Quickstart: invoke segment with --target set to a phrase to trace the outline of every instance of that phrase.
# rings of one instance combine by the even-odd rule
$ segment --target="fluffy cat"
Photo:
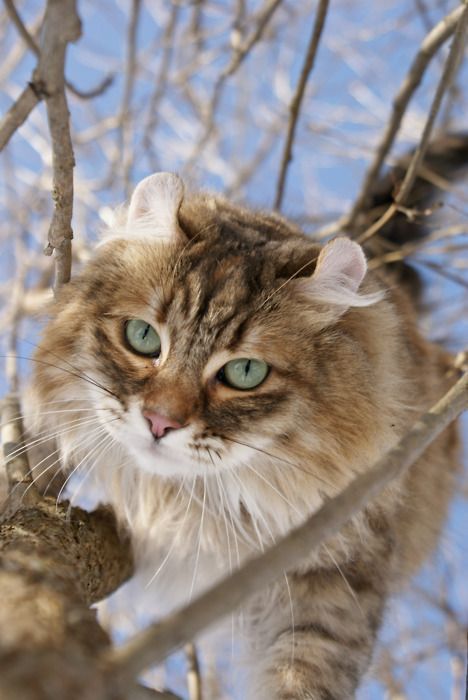
[[[32,383],[25,406],[27,424],[39,435],[54,434],[62,465],[93,476],[132,537],[139,569],[151,582],[155,608],[170,609],[183,603],[297,525],[381,456],[446,389],[447,357],[418,334],[414,309],[405,286],[395,275],[369,274],[362,247],[343,236],[321,246],[277,214],[252,212],[214,196],[186,194],[180,178],[162,172],[140,182],[128,206],[78,276],[60,292],[36,355]],[[427,450],[404,478],[383,493],[336,536],[248,605],[243,613],[253,647],[249,697],[253,700],[340,700],[352,698],[369,662],[387,597],[401,578],[414,571],[434,545],[447,509],[456,462],[456,433],[451,428]]]

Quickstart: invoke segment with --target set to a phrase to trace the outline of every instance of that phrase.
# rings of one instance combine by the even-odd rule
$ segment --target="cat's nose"
[[[172,430],[178,429],[183,427],[181,423],[168,417],[153,411],[143,411],[143,416],[147,420],[152,433],[155,438],[160,439]]]

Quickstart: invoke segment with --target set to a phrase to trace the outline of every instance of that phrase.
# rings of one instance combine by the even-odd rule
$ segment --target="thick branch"
[[[128,544],[118,538],[113,516],[104,508],[90,514],[76,508],[70,509],[66,503],[57,505],[55,499],[45,499],[34,507],[23,507],[13,514],[5,515],[0,525],[0,681],[0,697],[4,700],[117,700],[124,697],[114,682],[106,677],[97,656],[111,644],[107,636],[97,623],[95,613],[88,606],[112,592],[132,573],[131,557]]]
[[[427,413],[422,416],[396,447],[392,449],[368,471],[360,475],[336,497],[326,502],[317,513],[264,554],[248,562],[231,576],[212,588],[187,607],[143,631],[126,644],[109,655],[110,676],[119,677],[123,683],[128,683],[142,670],[150,664],[161,662],[171,652],[195,638],[200,631],[233,611],[250,596],[275,581],[284,572],[294,567],[316,547],[340,530],[346,522],[384,489],[390,482],[403,474],[408,467],[418,459],[427,447],[468,405],[468,373],[466,373],[448,393]]]

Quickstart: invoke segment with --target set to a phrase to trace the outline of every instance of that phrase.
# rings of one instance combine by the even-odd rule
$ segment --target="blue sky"
[[[272,23],[275,39],[259,44],[236,75],[227,81],[216,119],[218,137],[209,141],[191,168],[187,168],[194,145],[203,132],[196,110],[184,91],[187,87],[204,96],[200,104],[207,106],[216,77],[229,60],[231,2],[207,2],[202,21],[206,36],[202,60],[186,81],[176,81],[200,56],[194,55],[190,42],[182,42],[194,9],[181,4],[175,40],[181,51],[172,61],[172,82],[158,108],[158,126],[148,150],[144,140],[147,111],[161,59],[172,4],[161,0],[144,4],[137,36],[138,70],[130,109],[131,179],[133,183],[150,172],[156,161],[158,168],[181,172],[191,185],[230,192],[233,198],[266,208],[273,203],[287,116],[287,105],[299,73],[316,3],[287,3]],[[427,14],[419,14],[411,2],[340,1],[333,3],[301,116],[284,203],[284,212],[302,222],[308,232],[346,212],[358,190],[367,164],[388,117],[393,98],[426,31],[425,22],[434,23],[457,4],[443,0],[426,2]],[[92,87],[110,72],[115,76],[111,88],[91,103],[70,96],[73,134],[75,140],[77,195],[74,222],[77,252],[81,243],[94,239],[107,213],[105,208],[122,202],[126,195],[117,123],[124,82],[125,44],[130,2],[109,0],[99,3],[83,0],[78,4],[83,23],[83,37],[68,53],[67,78],[82,89]],[[12,273],[13,235],[24,235],[28,250],[41,248],[51,207],[49,192],[51,166],[44,106],[40,106],[15,136],[0,162],[0,205],[3,209],[0,266],[0,282],[8,282]],[[451,565],[450,599],[462,618],[467,619],[468,601],[463,584],[467,574],[465,533],[467,526],[466,500],[459,498],[454,505],[442,549]],[[418,699],[461,700],[450,695],[451,680],[450,657],[444,650],[420,664],[405,681],[408,697]],[[417,140],[447,49],[443,50],[431,67],[408,112],[393,155],[403,152]],[[383,637],[388,640],[403,625],[443,633],[441,620],[421,598],[411,596],[392,607]],[[27,51],[8,76],[0,73],[0,108],[3,112],[30,76],[36,60]],[[429,292],[438,304],[466,304],[466,290],[428,274]],[[16,33],[2,25],[0,40],[0,63],[5,66],[19,45]],[[461,349],[466,343],[468,328],[455,309],[450,335],[450,349]],[[443,223],[466,222],[466,204],[455,198],[443,212]],[[466,94],[462,89],[452,111],[450,128],[466,128]],[[263,145],[264,152],[247,183],[237,186],[236,177]],[[369,680],[359,696],[360,700],[383,698],[382,686]],[[27,22],[31,22],[43,5],[37,0],[26,0],[20,7]],[[419,578],[421,586],[440,585],[433,569],[426,568]],[[86,134],[107,120],[110,125],[99,137],[87,139]],[[30,340],[35,337],[37,325],[26,322],[20,332]],[[440,325],[428,316],[424,324],[429,333],[437,335]],[[467,61],[458,77],[458,86],[468,86]],[[25,208],[21,223],[11,214],[19,205]],[[261,2],[247,2],[249,12],[261,8]],[[4,377],[0,373],[0,391],[5,391]],[[21,354],[29,355],[29,346],[22,345]]]

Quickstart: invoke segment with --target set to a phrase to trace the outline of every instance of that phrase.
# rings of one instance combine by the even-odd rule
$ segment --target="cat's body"
[[[62,461],[74,467],[90,469],[133,538],[142,581],[150,582],[156,611],[179,606],[298,524],[380,457],[445,390],[447,362],[441,351],[418,336],[413,305],[394,279],[368,275],[360,247],[343,238],[321,247],[279,216],[253,213],[209,196],[184,196],[180,181],[172,175],[158,175],[141,183],[121,224],[104,241],[81,274],[62,291],[37,354],[34,381],[25,409],[32,428],[56,433]],[[416,568],[435,543],[452,493],[456,445],[455,430],[449,430],[427,450],[402,481],[390,487],[337,535],[243,610],[254,648],[250,700],[341,700],[351,698],[369,662],[386,599],[397,581]],[[253,371],[266,373],[256,387],[236,389],[229,378],[237,359],[242,358],[242,381],[252,382]],[[161,351],[142,354],[151,332],[157,330]],[[131,319],[146,323],[144,333],[129,334]]]

